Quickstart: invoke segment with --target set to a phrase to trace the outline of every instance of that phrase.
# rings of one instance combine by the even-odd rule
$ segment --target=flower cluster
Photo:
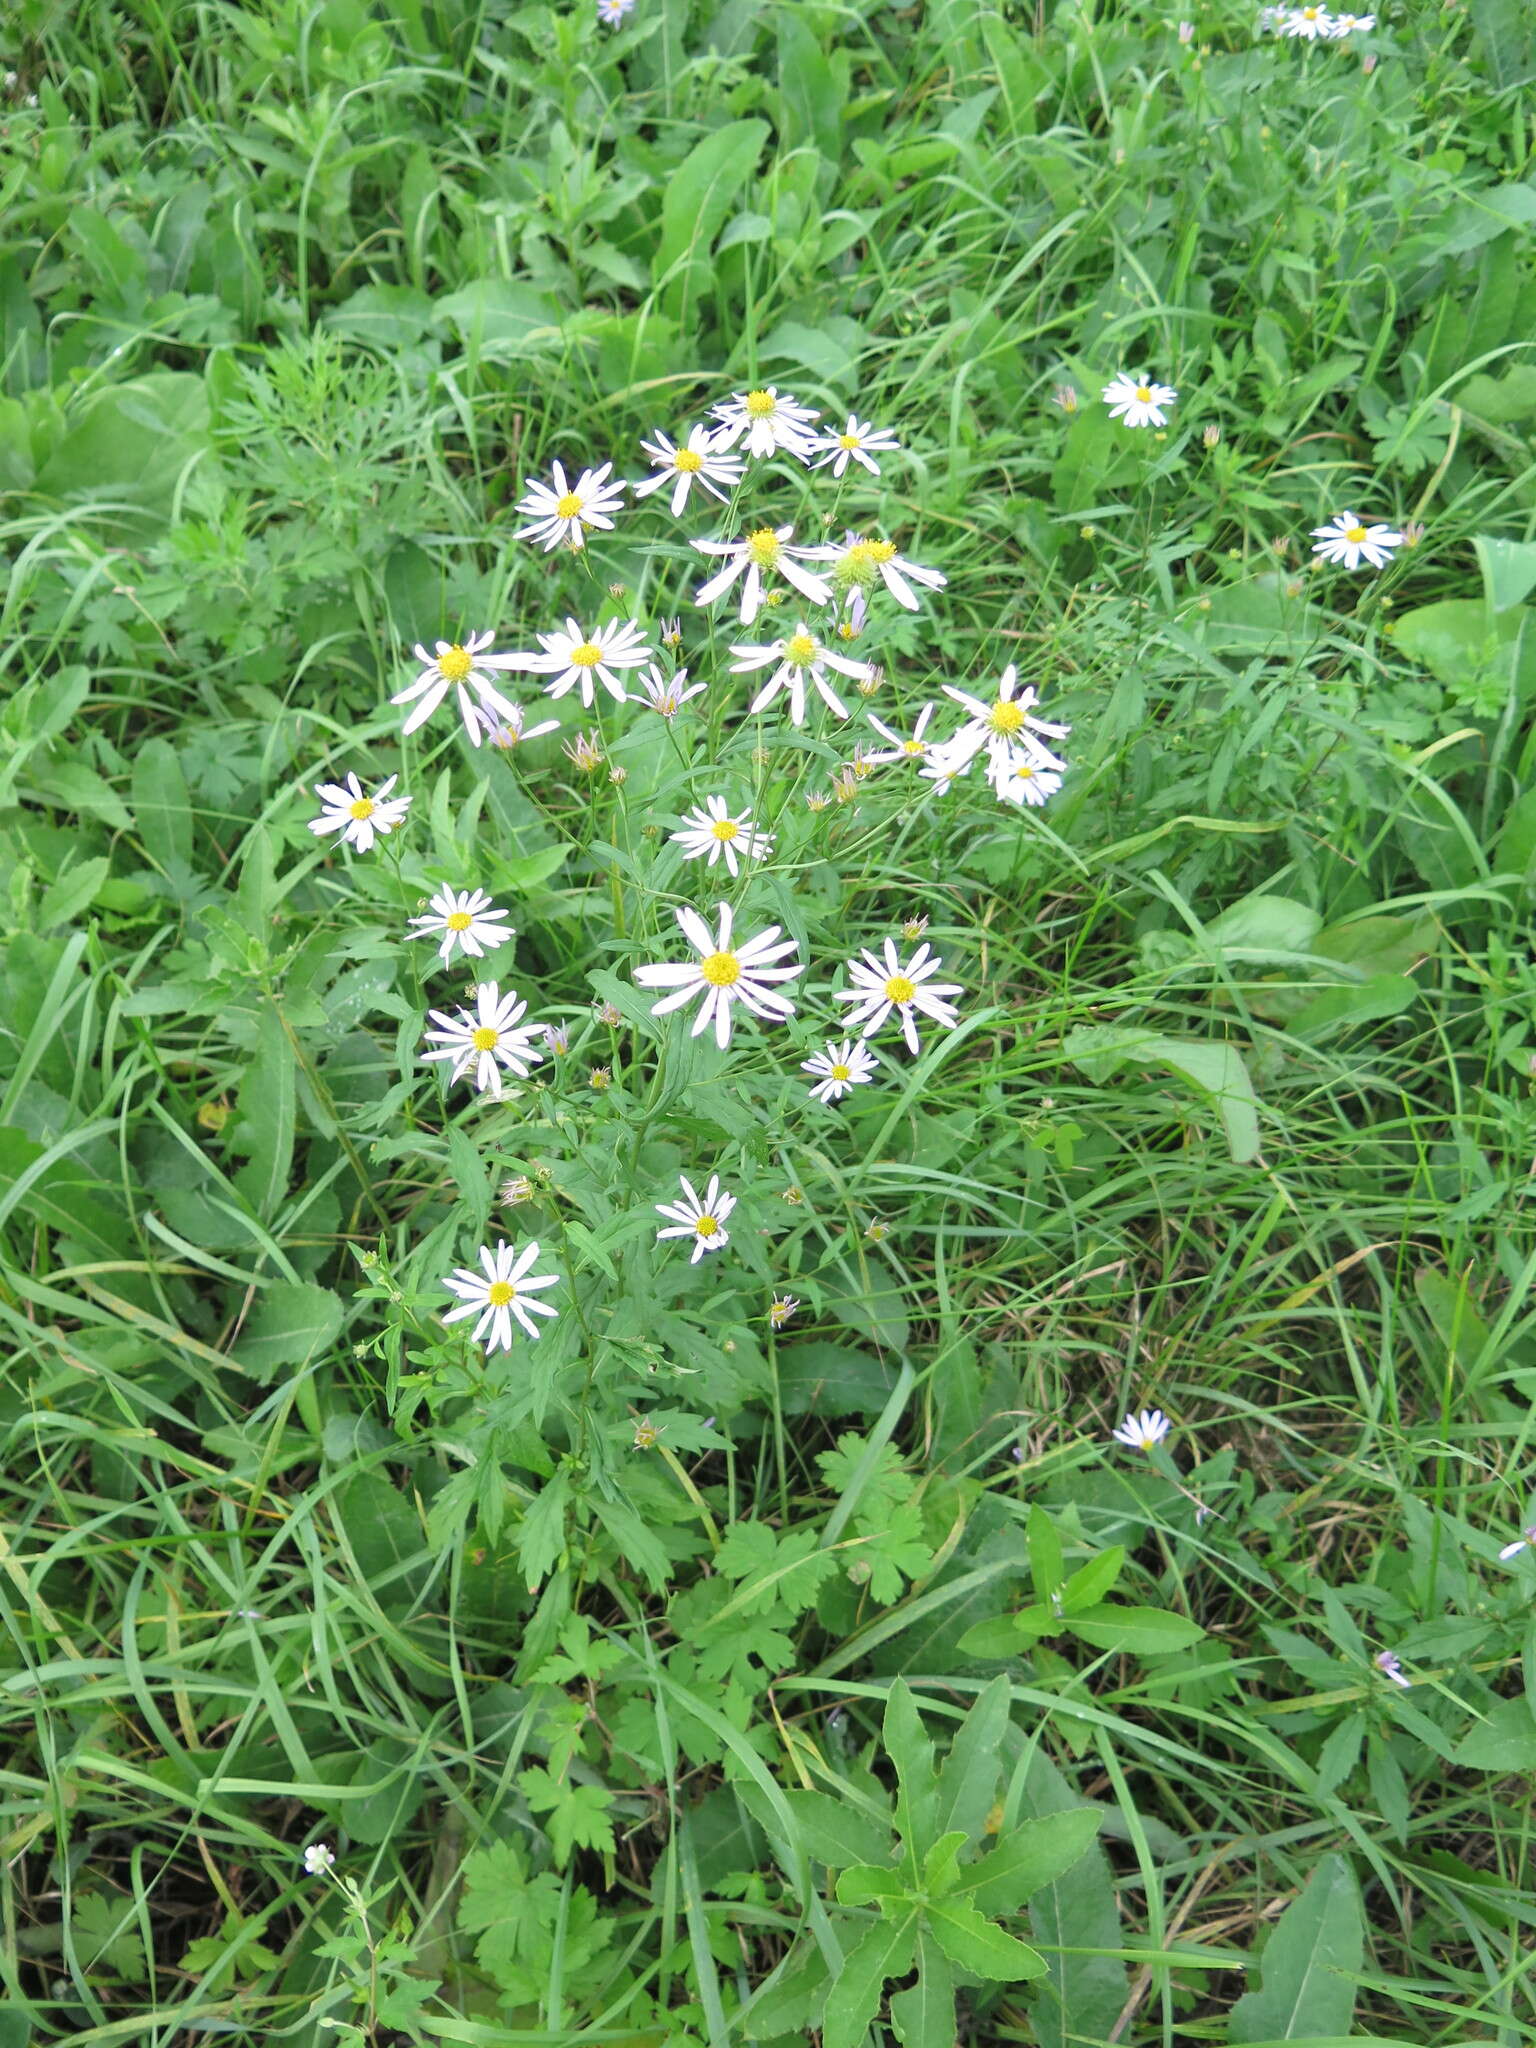
[[[1374,14],[1332,13],[1320,5],[1308,4],[1297,7],[1285,6],[1267,6],[1261,12],[1259,28],[1289,39],[1312,41],[1341,41],[1356,33],[1368,33],[1376,26]]]

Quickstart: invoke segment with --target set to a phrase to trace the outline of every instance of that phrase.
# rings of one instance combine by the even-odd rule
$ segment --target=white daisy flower
[[[724,1226],[736,1204],[736,1197],[724,1191],[718,1175],[712,1175],[702,1201],[688,1176],[679,1175],[683,1198],[677,1203],[652,1205],[664,1216],[672,1220],[672,1227],[657,1229],[657,1241],[685,1237],[694,1241],[689,1263],[694,1264],[706,1253],[721,1250],[730,1238]]]
[[[851,534],[841,547],[829,543],[815,551],[814,558],[832,564],[830,580],[838,591],[871,589],[877,576],[900,605],[915,613],[920,607],[920,601],[912,587],[914,583],[926,589],[944,588],[948,581],[943,572],[918,565],[900,555],[892,541]]]
[[[904,737],[872,714],[868,715],[870,724],[887,743],[887,750],[866,757],[872,762],[882,764],[899,760],[922,760],[930,751],[930,744],[923,737],[936,707],[933,702],[923,704],[910,736]]]
[[[474,959],[513,938],[515,929],[505,922],[506,913],[497,908],[489,895],[479,890],[458,892],[444,886],[429,899],[429,913],[412,918],[409,937],[440,937],[439,959],[446,964],[456,948]]]
[[[520,1024],[528,1005],[511,989],[502,997],[497,982],[477,986],[475,1009],[448,1013],[435,1010],[429,1013],[437,1028],[426,1032],[426,1039],[440,1041],[434,1049],[421,1055],[425,1062],[453,1061],[451,1080],[456,1082],[473,1070],[476,1091],[501,1099],[503,1068],[522,1078],[544,1057],[535,1042],[543,1035],[541,1026]]]
[[[1010,765],[1015,754],[1026,753],[1039,766],[1063,772],[1067,764],[1045,748],[1041,735],[1060,740],[1068,736],[1071,727],[1039,720],[1032,713],[1038,698],[1032,686],[1019,687],[1016,667],[1010,663],[999,678],[996,696],[989,704],[952,685],[943,685],[946,694],[970,714],[967,723],[941,746],[931,749],[936,763],[942,762],[952,777],[985,748],[990,761]]]
[[[1166,422],[1163,408],[1177,399],[1176,389],[1152,381],[1144,371],[1135,375],[1123,373],[1103,388],[1102,398],[1110,407],[1110,418],[1122,418],[1127,427],[1138,428],[1149,425],[1162,429]]]
[[[1111,1432],[1112,1439],[1130,1448],[1149,1451],[1165,1439],[1171,1428],[1170,1420],[1159,1410],[1144,1410],[1137,1414],[1127,1414],[1121,1426]]]
[[[446,1326],[477,1316],[472,1339],[489,1351],[513,1349],[512,1321],[514,1317],[528,1337],[536,1339],[541,1333],[534,1316],[555,1317],[555,1306],[536,1298],[541,1291],[558,1284],[558,1275],[539,1276],[531,1270],[539,1260],[540,1244],[535,1239],[517,1251],[505,1241],[478,1249],[482,1271],[460,1267],[440,1283],[458,1297],[460,1304],[440,1317]]]
[[[736,644],[731,647],[733,673],[746,673],[777,663],[773,673],[754,698],[748,709],[754,714],[762,710],[782,688],[789,691],[791,720],[797,727],[805,723],[807,682],[813,686],[831,710],[844,719],[850,714],[826,675],[828,668],[862,680],[873,674],[870,665],[831,650],[818,640],[804,621],[800,621],[793,633],[768,644]]]
[[[517,531],[515,538],[542,541],[546,552],[565,542],[575,549],[583,548],[587,528],[612,530],[614,522],[610,514],[620,509],[626,484],[621,478],[609,483],[613,464],[605,463],[595,470],[584,470],[575,484],[569,484],[561,462],[553,463],[553,485],[525,480],[525,494],[516,509],[530,517],[531,523]]]
[[[639,676],[640,692],[630,692],[628,701],[635,703],[643,702],[669,722],[687,701],[704,692],[706,685],[702,682],[687,686],[689,670],[679,668],[669,679],[655,663]]]
[[[851,989],[834,992],[833,1001],[854,1005],[842,1020],[849,1029],[862,1024],[862,1037],[871,1036],[896,1010],[907,1047],[915,1055],[920,1051],[915,1018],[920,1012],[946,1029],[954,1029],[959,1017],[953,1005],[942,999],[964,993],[960,985],[927,984],[943,962],[924,942],[904,965],[900,960],[893,939],[884,940],[883,959],[866,948],[862,960],[849,960],[846,970],[855,985]]]
[[[1377,1669],[1383,1673],[1392,1683],[1404,1689],[1410,1689],[1412,1683],[1403,1672],[1401,1663],[1396,1653],[1390,1650],[1383,1650],[1376,1655],[1373,1661]]]
[[[313,1876],[325,1873],[334,1867],[336,1859],[333,1849],[326,1842],[317,1842],[307,1846],[302,1853],[302,1863],[306,1874]]]
[[[1403,543],[1405,536],[1384,524],[1366,526],[1353,511],[1343,511],[1327,525],[1311,530],[1316,544],[1313,554],[1349,570],[1358,568],[1362,560],[1372,568],[1379,570],[1387,565],[1394,550]]]
[[[721,450],[730,449],[745,437],[747,453],[765,459],[781,449],[805,462],[816,449],[815,424],[820,418],[819,411],[802,406],[773,386],[737,394],[712,410],[720,425],[714,434],[714,446]]]
[[[1367,34],[1375,27],[1376,17],[1372,14],[1358,15],[1346,12],[1335,16],[1328,32],[1330,39],[1341,40],[1353,33]]]
[[[526,725],[526,714],[521,706],[513,705],[510,716],[503,719],[477,708],[474,715],[482,723],[486,744],[501,751],[509,751],[527,742],[560,729],[560,722],[556,719],[543,720],[532,726]]]
[[[804,561],[821,558],[824,549],[788,546],[794,528],[787,525],[777,528],[761,527],[737,541],[693,541],[693,547],[703,554],[724,557],[727,565],[695,592],[695,602],[701,606],[710,604],[745,572],[740,617],[743,624],[751,625],[764,601],[763,576],[769,572],[778,573],[815,606],[828,604],[831,593],[826,581],[801,566]]]
[[[1280,32],[1288,37],[1309,40],[1330,37],[1332,32],[1332,18],[1322,6],[1307,5],[1288,11],[1281,19]]]
[[[824,1049],[801,1063],[801,1071],[817,1077],[807,1093],[827,1104],[838,1100],[853,1087],[871,1081],[879,1057],[861,1040],[845,1039],[840,1042],[828,1041]]]
[[[391,800],[389,794],[399,776],[391,776],[370,795],[365,792],[355,773],[348,773],[344,786],[332,783],[316,784],[315,794],[324,807],[319,818],[309,820],[309,829],[317,835],[338,834],[360,852],[370,852],[376,837],[389,834],[403,822],[412,800],[409,796]]]
[[[597,14],[600,22],[611,27],[618,27],[637,4],[637,0],[597,0]]]
[[[695,962],[646,964],[634,969],[636,981],[645,988],[667,988],[670,992],[652,1006],[651,1015],[667,1014],[699,996],[704,997],[690,1034],[697,1037],[713,1020],[717,1045],[723,1050],[729,1045],[732,1006],[739,1001],[759,1020],[782,1021],[794,1013],[794,1004],[771,985],[795,979],[804,971],[803,963],[773,964],[796,947],[794,939],[780,940],[780,926],[772,925],[741,946],[732,946],[732,908],[723,902],[717,906],[718,935],[712,935],[700,914],[684,907],[675,912],[679,926],[699,957]]]
[[[856,462],[873,475],[880,475],[879,464],[873,459],[874,455],[898,451],[901,445],[891,430],[873,428],[869,422],[860,422],[851,412],[841,433],[825,431],[814,436],[814,448],[823,452],[815,468],[832,467],[834,478],[841,479],[851,462]]]
[[[801,1304],[799,1298],[787,1294],[782,1296],[775,1295],[771,1300],[769,1312],[770,1325],[776,1331],[784,1328]]]
[[[499,693],[488,674],[482,673],[516,666],[515,658],[486,652],[494,639],[494,632],[471,633],[463,642],[436,642],[432,655],[419,643],[413,649],[423,668],[413,684],[391,697],[391,704],[400,705],[419,700],[401,728],[404,733],[414,732],[436,711],[451,688],[456,691],[462,721],[472,744],[479,747],[482,735],[476,702],[510,720],[518,716],[517,706]]]
[[[1041,765],[1028,751],[1016,748],[1007,760],[995,755],[988,761],[987,776],[1000,800],[1040,808],[1059,791],[1062,781],[1061,772]]]
[[[578,688],[583,706],[590,709],[595,700],[594,677],[620,704],[626,700],[625,685],[618,671],[642,667],[651,660],[652,651],[646,643],[642,628],[633,621],[609,621],[586,633],[576,619],[567,617],[564,630],[536,634],[542,653],[519,652],[503,657],[508,666],[555,678],[545,686],[548,695],[556,699]]]
[[[738,861],[765,859],[772,853],[772,834],[757,831],[748,811],[732,817],[723,796],[707,797],[705,808],[684,815],[683,828],[670,834],[671,841],[682,846],[686,857],[692,859],[706,857],[710,867],[722,857],[732,878],[739,874]]]
[[[722,503],[742,481],[745,473],[745,460],[718,448],[709,429],[700,423],[690,428],[686,442],[678,445],[658,431],[653,440],[642,439],[640,444],[657,473],[633,486],[636,497],[641,499],[671,484],[672,488],[670,511],[675,518],[683,512],[691,486],[696,483]]]
[[[1503,1546],[1498,1553],[1499,1561],[1510,1562],[1527,1549],[1536,1550],[1536,1524],[1525,1529],[1519,1538]]]

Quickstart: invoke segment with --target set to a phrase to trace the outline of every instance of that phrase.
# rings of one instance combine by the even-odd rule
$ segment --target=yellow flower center
[[[891,1002],[900,1005],[911,1003],[916,993],[916,983],[906,975],[896,974],[887,979],[884,985],[884,992]]]
[[[749,533],[746,544],[748,556],[758,567],[767,568],[775,566],[780,556],[780,542],[774,529],[762,528]]]
[[[1025,722],[1025,713],[1020,704],[1001,698],[994,703],[988,717],[988,724],[993,731],[1002,735],[1013,735],[1023,729]]]
[[[842,449],[852,452],[860,448],[862,444],[861,437],[844,433],[837,438]]]
[[[365,797],[354,801],[349,807],[349,815],[353,820],[361,822],[368,819],[374,814],[375,806],[373,800]]]
[[[877,564],[887,563],[895,557],[897,551],[894,543],[888,540],[879,540],[862,544],[867,548],[870,559]]]
[[[764,390],[752,390],[747,395],[744,408],[749,418],[762,419],[771,417],[777,409],[777,400],[774,394]]]
[[[738,836],[739,828],[732,820],[726,819],[714,822],[711,828],[712,836],[722,843],[728,843]]]
[[[1017,780],[1026,781],[1033,779],[1037,772],[1035,768],[1028,764],[1021,764],[1015,768],[1014,773]]]
[[[567,492],[556,501],[555,511],[557,517],[567,520],[578,517],[583,509],[583,500],[576,492]]]
[[[719,1234],[720,1226],[716,1218],[711,1215],[705,1214],[698,1217],[695,1226],[696,1234],[702,1239],[707,1239]]]
[[[451,683],[461,683],[469,674],[473,666],[473,657],[462,645],[454,644],[437,658],[437,666],[440,674]]]
[[[701,964],[701,973],[705,982],[712,987],[723,988],[732,986],[740,979],[741,971],[738,960],[734,954],[718,951],[705,957]]]
[[[1359,544],[1367,539],[1367,531],[1364,526],[1357,524],[1345,529],[1344,539],[1352,544]]]
[[[691,474],[699,472],[703,467],[703,458],[696,450],[684,447],[677,449],[674,458],[674,466],[677,471]]]
[[[927,751],[925,742],[914,738],[907,738],[902,744],[904,753],[909,756],[921,756]]]
[[[818,650],[813,636],[804,632],[796,632],[785,641],[784,650],[786,661],[797,667],[806,667],[814,661]]]
[[[571,650],[568,658],[572,666],[588,668],[598,665],[603,660],[603,649],[598,645],[589,641],[582,643]]]
[[[486,1053],[494,1050],[499,1043],[500,1033],[492,1027],[484,1026],[475,1029],[471,1035],[471,1043],[474,1050],[479,1053]]]
[[[506,1281],[495,1281],[489,1287],[487,1293],[488,1304],[497,1307],[505,1307],[515,1299],[516,1291],[513,1285]]]
[[[1135,387],[1134,396],[1138,402],[1145,404],[1151,402],[1151,388],[1145,384]]]
[[[845,1064],[835,1062],[830,1069],[830,1079],[839,1082],[848,1082],[851,1078],[851,1068]]]
[[[463,932],[471,927],[473,920],[470,913],[463,911],[454,911],[445,917],[445,926],[447,930],[455,932]]]

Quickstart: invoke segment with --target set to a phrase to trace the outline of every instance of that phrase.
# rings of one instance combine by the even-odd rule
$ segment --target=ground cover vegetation
[[[1532,2041],[1536,1715],[1531,877],[1536,858],[1534,23],[1520,0],[1391,5],[1372,18],[1211,4],[824,6],[301,0],[15,0],[0,28],[0,664],[1,1835],[0,2048],[36,2043],[1021,2044]]]

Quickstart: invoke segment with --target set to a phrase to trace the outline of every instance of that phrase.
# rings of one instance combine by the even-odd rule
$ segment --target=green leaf
[[[1097,1808],[1081,1807],[1022,1821],[986,1856],[968,1869],[962,1889],[979,1911],[991,1917],[1014,1912],[1035,1893],[1060,1878],[1080,1860],[1097,1833],[1100,1817]]]
[[[1071,1615],[1098,1603],[1116,1584],[1124,1565],[1125,1553],[1123,1546],[1116,1545],[1098,1554],[1072,1574],[1061,1588],[1062,1606],[1065,1614]]]
[[[838,162],[841,145],[841,116],[847,100],[846,80],[835,77],[832,47],[814,35],[801,17],[786,9],[779,14],[778,52],[782,121],[779,146],[786,152],[810,142],[830,166]],[[846,75],[846,56],[838,67]]]
[[[661,235],[652,266],[652,282],[661,289],[662,309],[670,318],[683,319],[711,247],[738,194],[753,173],[770,131],[766,121],[746,119],[727,123],[704,137],[669,177],[663,197]]]
[[[1363,1967],[1365,1931],[1360,1892],[1349,1864],[1341,1855],[1329,1854],[1320,1859],[1300,1896],[1281,1915],[1259,1961],[1260,1987],[1239,1999],[1230,2014],[1227,2039],[1233,2045],[1348,2035],[1352,2024],[1359,1976]]]
[[[1002,1616],[976,1623],[960,1637],[958,1647],[962,1655],[990,1661],[1020,1656],[1026,1645],[1026,1638],[1016,1626],[1014,1616]]]
[[[565,1523],[571,1490],[569,1473],[562,1468],[537,1494],[525,1512],[516,1536],[519,1559],[529,1591],[533,1593],[561,1556],[566,1544]]]
[[[292,1165],[297,1109],[297,1066],[294,1046],[275,1003],[264,1002],[257,1023],[255,1056],[246,1070],[238,1093],[239,1120],[228,1132],[229,1140],[248,1156],[248,1162],[235,1176],[235,1184],[262,1220],[271,1220],[286,1198]]]
[[[1468,686],[1491,674],[1507,672],[1510,644],[1521,632],[1525,614],[1517,607],[1495,615],[1483,599],[1446,599],[1400,614],[1392,632],[1393,643],[1404,655],[1423,664],[1440,681],[1464,694]]]
[[[999,1675],[978,1696],[955,1735],[949,1754],[940,1769],[936,1793],[935,1824],[941,1830],[958,1830],[966,1840],[980,1837],[993,1801],[1004,1754],[1003,1745],[1010,1718],[1010,1687],[1007,1679]]]
[[[1103,1085],[1124,1063],[1144,1068],[1168,1065],[1215,1101],[1233,1160],[1241,1164],[1256,1158],[1261,1144],[1255,1091],[1244,1060],[1235,1047],[1222,1043],[1201,1043],[1137,1029],[1114,1026],[1078,1026],[1065,1034],[1061,1050],[1098,1085]]]
[[[1187,1618],[1152,1607],[1105,1604],[1070,1615],[1065,1625],[1082,1640],[1100,1649],[1147,1655],[1183,1649],[1204,1637],[1204,1628]]]
[[[882,1729],[885,1748],[895,1766],[900,1787],[896,1812],[896,1829],[903,1838],[913,1869],[935,1834],[936,1788],[933,1764],[933,1747],[926,1735],[914,1697],[903,1679],[898,1678],[890,1689]]]
[[[147,739],[133,751],[133,812],[145,853],[163,872],[186,872],[193,864],[193,803],[186,792],[186,777],[169,739]]]
[[[1013,1982],[1044,1976],[1047,1965],[1038,1952],[987,1919],[974,1907],[955,1897],[928,1903],[925,1916],[937,1942],[952,1961],[960,1967],[986,1979]]]
[[[1503,1775],[1536,1771],[1536,1717],[1524,1696],[1501,1702],[1463,1738],[1452,1755],[1452,1763],[1461,1768],[1490,1771]]]
[[[306,1366],[330,1346],[342,1327],[346,1307],[338,1294],[313,1283],[285,1283],[273,1283],[260,1294],[234,1354],[238,1363],[257,1378],[268,1377],[281,1369]]]
[[[870,1927],[847,1957],[828,1994],[822,2020],[822,2048],[860,2048],[879,2008],[885,1981],[903,1974],[910,1968],[915,1951],[915,1914],[908,1914],[895,1923],[881,1921]]]
[[[1027,1523],[1027,1535],[1031,1576],[1037,1600],[1048,1603],[1065,1576],[1061,1541],[1050,1518],[1040,1506],[1031,1506]]]
[[[891,1846],[890,1828],[879,1824],[845,1800],[798,1788],[784,1793],[785,1801],[796,1821],[807,1854],[830,1867],[839,1869],[858,1864],[880,1865],[888,1856]]]
[[[1078,2043],[1108,2040],[1126,2001],[1126,1967],[1109,1955],[1084,1954],[1084,1950],[1115,1949],[1123,1943],[1113,1875],[1105,1854],[1091,1841],[1071,1865],[1033,1894],[1028,1907],[1031,1934],[1046,1953],[1047,1975],[1030,2001],[1030,2017],[1039,2048],[1077,2048]],[[1079,1797],[1047,1757],[1037,1754],[1031,1763],[1024,1787],[1024,1801],[1038,1821],[1081,1811]]]
[[[891,1995],[890,2014],[895,2033],[904,2048],[955,2048],[956,2020],[953,1976],[946,1956],[926,1929],[919,1937],[916,1984],[909,1989]]]
[[[884,1865],[859,1864],[841,1872],[836,1884],[835,1893],[839,1903],[851,1906],[866,1905],[872,1900],[900,1898],[908,1895],[908,1881],[903,1872]]]
[[[533,1811],[545,1815],[556,1867],[563,1868],[577,1846],[611,1854],[615,1845],[610,1811],[616,1795],[603,1786],[556,1778],[544,1766],[532,1766],[519,1773],[518,1782]]]
[[[44,893],[37,915],[37,929],[45,933],[72,921],[93,902],[109,871],[110,861],[106,856],[98,856],[81,862],[65,871]]]
[[[560,310],[556,302],[529,285],[502,278],[475,279],[434,302],[433,319],[437,327],[452,326],[465,350],[473,356],[507,360],[562,346]]]
[[[1482,573],[1488,605],[1494,613],[1502,612],[1521,602],[1536,586],[1536,544],[1483,536],[1472,539]]]

